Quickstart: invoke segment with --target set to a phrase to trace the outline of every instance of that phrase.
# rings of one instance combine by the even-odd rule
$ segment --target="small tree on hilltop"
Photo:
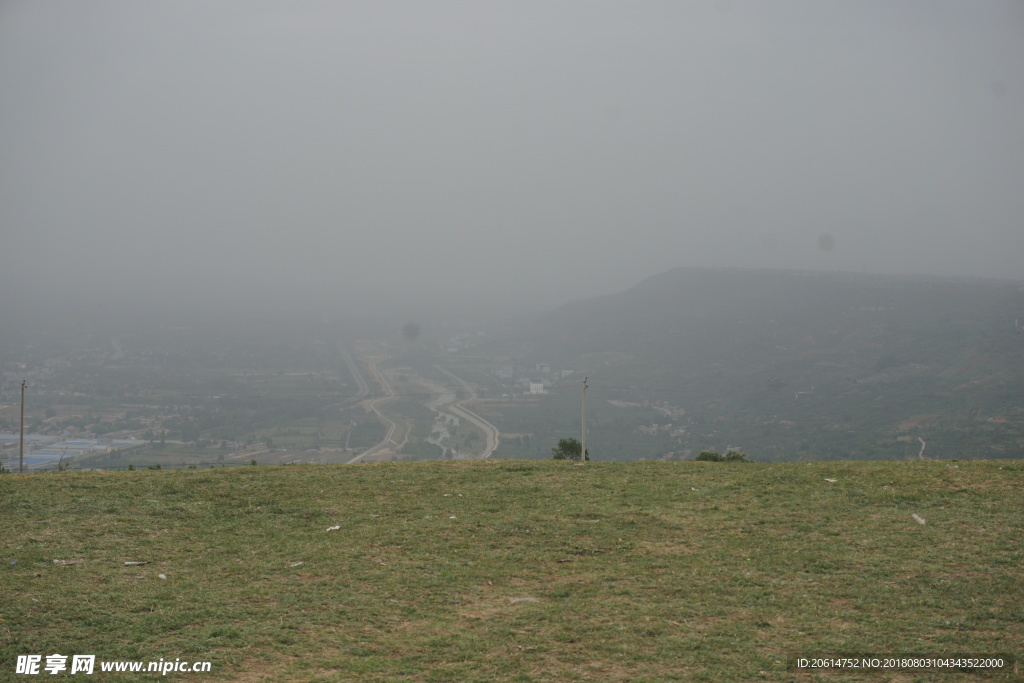
[[[581,460],[582,443],[578,440],[573,438],[563,438],[558,441],[558,445],[552,448],[553,459],[558,460]],[[589,461],[589,449],[587,449],[586,460]]]
[[[723,459],[720,453],[709,451],[702,451],[695,459],[696,461],[711,462],[721,462]]]

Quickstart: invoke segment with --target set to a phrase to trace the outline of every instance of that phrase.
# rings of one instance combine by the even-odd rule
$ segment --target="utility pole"
[[[25,396],[26,382],[24,379],[21,384],[21,399],[20,422],[19,464],[19,473],[23,472],[24,439],[24,412]]]
[[[582,428],[581,451],[581,462],[586,462],[587,458],[586,441],[586,401],[587,377],[585,377],[582,384]]]

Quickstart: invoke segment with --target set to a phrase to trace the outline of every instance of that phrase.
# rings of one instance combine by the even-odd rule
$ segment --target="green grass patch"
[[[210,660],[215,680],[426,680],[430,681],[665,680],[975,680],[966,674],[832,672],[808,677],[786,669],[791,657],[833,654],[1020,654],[1024,648],[1024,513],[1020,505],[1024,464],[1016,461],[805,463],[727,465],[723,463],[574,463],[547,461],[462,461],[341,466],[299,466],[166,471],[76,472],[0,476],[0,678],[12,677],[17,654],[95,654],[101,660]]]

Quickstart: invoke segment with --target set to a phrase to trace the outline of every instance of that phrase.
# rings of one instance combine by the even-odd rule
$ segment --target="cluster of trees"
[[[702,451],[695,459],[696,461],[717,462],[750,462],[747,458],[746,454],[736,451],[729,451],[724,455],[715,452],[707,451]]]
[[[562,438],[552,450],[553,460],[568,460],[581,461],[582,444],[579,440],[572,438]],[[695,459],[696,461],[713,462],[750,462],[744,453],[737,451],[729,451],[723,455],[713,451],[702,451]],[[589,462],[589,448],[584,458]]]
[[[581,461],[582,444],[579,440],[572,438],[563,438],[558,441],[558,445],[552,448],[553,459],[558,460],[572,460]],[[590,460],[589,455],[589,448],[585,455],[586,462]]]

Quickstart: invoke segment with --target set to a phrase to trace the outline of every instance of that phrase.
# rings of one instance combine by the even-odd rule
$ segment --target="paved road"
[[[393,446],[397,451],[404,443],[400,445],[394,443],[393,438],[397,425],[380,411],[379,405],[393,398],[395,394],[383,373],[378,369],[376,361],[370,363],[370,371],[384,390],[384,395],[371,401],[369,405],[371,409],[383,423],[387,425],[388,429],[383,440],[347,461],[346,465],[359,462],[364,458],[388,446]]]
[[[356,382],[359,388],[358,393],[354,396],[344,401],[344,403],[356,403],[364,399],[368,393],[368,386],[350,352],[344,344],[339,343],[338,348],[348,368],[351,375]]]
[[[444,410],[465,420],[479,428],[485,434],[485,447],[482,453],[473,457],[481,459],[488,458],[500,444],[500,432],[495,426],[464,406],[478,397],[474,389],[458,376],[443,368],[435,366],[440,370],[452,378],[467,397],[462,400],[445,406]],[[368,406],[388,429],[383,440],[348,460],[347,464],[361,462],[364,458],[384,449],[392,448],[397,452],[404,444],[395,443],[394,436],[398,425],[380,410],[381,405],[395,397],[395,393],[386,376],[377,366],[378,360],[368,360],[368,370],[384,390],[384,395],[370,401]],[[343,345],[338,346],[349,367],[350,372],[360,387],[357,396],[345,401],[348,403],[363,400],[369,393],[369,388],[361,373],[355,360]],[[449,402],[444,399],[450,396],[453,401],[457,395],[444,392],[439,397],[444,405]]]
[[[500,432],[496,427],[477,414],[467,409],[464,404],[477,399],[477,394],[469,384],[456,375],[437,365],[435,367],[451,377],[462,387],[469,397],[447,408],[452,413],[472,423],[484,432],[486,439],[486,446],[479,458],[484,459],[488,458],[498,446],[500,442]]]

